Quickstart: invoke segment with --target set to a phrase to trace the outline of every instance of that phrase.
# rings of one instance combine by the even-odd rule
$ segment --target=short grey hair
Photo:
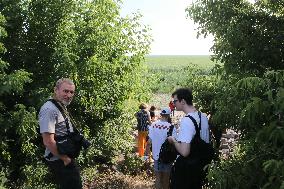
[[[71,79],[67,78],[62,78],[60,79],[56,82],[55,88],[56,86],[57,90],[61,85],[61,84],[65,82],[71,85],[74,85],[74,83]]]

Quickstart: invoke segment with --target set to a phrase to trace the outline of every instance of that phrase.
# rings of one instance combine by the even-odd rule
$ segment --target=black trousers
[[[82,182],[80,176],[80,171],[77,165],[74,160],[70,161],[72,162],[66,166],[64,164],[62,160],[58,160],[54,161],[46,161],[46,162],[52,173],[54,177],[56,184],[58,184],[59,188],[62,189],[82,189]]]
[[[205,180],[206,175],[206,171],[203,170],[203,166],[198,162],[194,162],[188,163],[184,158],[180,156],[176,161],[174,165],[171,170],[170,181],[170,189],[202,189],[202,186]]]

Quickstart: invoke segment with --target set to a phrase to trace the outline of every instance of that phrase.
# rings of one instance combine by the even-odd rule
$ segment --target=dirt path
[[[118,171],[112,171],[108,168],[106,171],[97,175],[91,183],[85,185],[83,189],[153,189],[154,187],[154,177],[153,172],[149,171],[145,171],[141,172],[141,174],[136,176],[126,175]],[[223,152],[223,151],[222,147],[227,145],[228,143],[229,145],[232,138],[236,139],[238,137],[234,134],[226,132],[222,138],[221,149],[221,154],[227,154]],[[180,119],[184,116],[184,113],[179,111],[175,111],[175,115],[173,116],[172,117],[172,123],[180,125],[179,124]],[[161,106],[158,106],[158,111],[157,109],[156,115],[159,115]],[[150,170],[152,165],[148,165]],[[165,94],[160,96],[165,97]],[[165,99],[163,103],[164,105],[165,103]],[[166,98],[161,98],[164,99]]]
[[[84,187],[84,189],[153,189],[154,187],[154,178],[148,175],[142,173],[142,175],[136,176],[125,175],[119,172],[112,172],[110,171],[103,174],[102,175],[101,173],[99,178],[95,178],[95,181],[91,184]]]
[[[152,164],[148,165],[148,169],[149,170],[141,172],[141,174],[136,176],[126,175],[118,171],[112,171],[108,169],[104,172],[97,175],[91,183],[85,185],[84,189],[153,189],[154,187],[154,180],[155,180],[152,168]],[[173,123],[178,123],[180,118],[183,116],[183,112],[175,112],[175,116],[172,116]],[[158,116],[160,114],[159,110],[156,112]]]

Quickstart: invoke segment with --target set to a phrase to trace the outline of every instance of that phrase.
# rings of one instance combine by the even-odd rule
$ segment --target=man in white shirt
[[[177,111],[182,111],[187,115],[180,121],[180,128],[178,134],[176,138],[172,137],[173,136],[168,137],[169,142],[174,144],[176,149],[180,155],[177,159],[172,170],[170,188],[173,189],[184,189],[182,188],[191,189],[201,189],[204,175],[202,171],[203,167],[199,166],[191,167],[189,169],[183,160],[190,155],[191,146],[191,142],[196,133],[194,124],[191,119],[186,116],[190,116],[195,119],[197,123],[200,123],[200,118],[196,109],[193,105],[192,101],[193,97],[191,89],[187,88],[180,88],[172,94],[173,98],[173,102],[175,106]],[[209,131],[208,120],[204,114],[201,114],[201,128],[200,135],[201,139],[208,143],[209,141]]]

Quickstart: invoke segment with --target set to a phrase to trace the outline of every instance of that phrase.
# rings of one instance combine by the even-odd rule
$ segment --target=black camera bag
[[[62,155],[66,155],[71,158],[77,158],[79,155],[82,148],[82,145],[83,135],[81,135],[79,131],[75,128],[74,124],[72,125],[73,127],[73,131],[75,132],[70,132],[69,122],[64,110],[62,106],[58,104],[58,102],[53,99],[49,99],[59,110],[64,118],[67,130],[67,135],[61,136],[55,136],[55,139],[57,147],[58,152]]]
[[[72,133],[67,134],[69,135],[61,136],[56,136],[55,138],[58,152],[60,153],[58,154],[66,155],[71,158],[75,158],[79,156],[82,147],[81,143],[82,139],[82,137],[80,134]]]

